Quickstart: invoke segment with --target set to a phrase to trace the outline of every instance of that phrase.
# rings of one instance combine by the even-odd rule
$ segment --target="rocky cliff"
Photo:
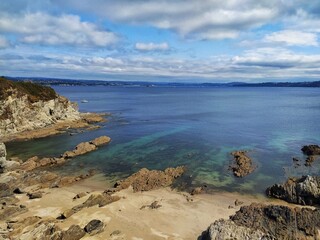
[[[17,82],[11,81],[2,77],[0,79],[0,138],[13,134],[25,131],[39,129],[63,120],[75,120],[80,119],[80,114],[77,109],[77,106],[64,97],[58,95],[52,88],[43,86],[29,82]]]

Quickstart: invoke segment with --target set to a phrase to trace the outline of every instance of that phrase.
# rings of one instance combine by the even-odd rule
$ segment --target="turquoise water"
[[[205,184],[212,189],[252,193],[262,193],[266,187],[274,183],[283,181],[286,177],[304,174],[319,173],[320,166],[317,162],[311,167],[301,166],[297,168],[293,167],[292,157],[303,157],[299,148],[306,144],[320,144],[320,88],[245,88],[225,87],[217,88],[157,87],[153,88],[141,87],[107,87],[103,86],[87,87],[55,87],[58,93],[78,102],[81,111],[108,112],[112,114],[106,123],[101,124],[101,128],[93,131],[86,131],[72,136],[65,134],[26,142],[8,143],[9,156],[18,156],[25,159],[33,155],[58,156],[65,151],[71,149],[80,142],[90,140],[101,135],[107,135],[112,138],[112,142],[96,151],[76,158],[57,170],[67,172],[74,172],[89,168],[96,168],[114,179],[122,178],[144,167],[152,169],[163,169],[171,166],[186,165],[189,171],[178,181],[177,186],[183,188]],[[230,151],[241,149],[250,150],[249,154],[257,165],[256,172],[242,179],[235,178],[228,169],[231,159]],[[81,103],[81,99],[87,99],[89,103]]]

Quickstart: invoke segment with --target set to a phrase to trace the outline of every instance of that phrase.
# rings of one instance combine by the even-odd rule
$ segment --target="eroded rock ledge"
[[[292,208],[285,206],[272,205],[252,204],[249,206],[242,206],[239,211],[228,220],[219,220],[210,225],[210,227],[203,233],[202,238],[204,240],[222,240],[231,239],[235,240],[252,239],[279,240],[302,239],[308,240],[320,238],[319,230],[320,228],[320,210],[318,209],[313,210],[308,208]]]
[[[254,167],[251,159],[246,155],[247,151],[235,151],[230,154],[234,157],[234,163],[229,167],[233,172],[234,176],[239,177],[244,177],[248,175],[254,171],[255,167]]]
[[[267,188],[266,193],[269,197],[272,197],[284,200],[288,202],[303,205],[320,205],[320,176],[311,176],[307,175],[309,176],[304,176],[300,178],[289,178],[285,183],[281,184],[275,184],[271,187]]]

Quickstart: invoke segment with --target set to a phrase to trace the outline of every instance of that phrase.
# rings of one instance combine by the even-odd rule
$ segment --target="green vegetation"
[[[8,79],[4,77],[0,77],[0,100],[4,99],[13,94],[16,93],[18,97],[20,97],[24,95],[27,95],[31,103],[36,102],[40,100],[47,101],[56,98],[57,96],[56,92],[50,87],[43,86],[35,83],[29,82],[13,81]]]

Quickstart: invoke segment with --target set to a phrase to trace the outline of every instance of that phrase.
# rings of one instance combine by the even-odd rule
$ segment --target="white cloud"
[[[0,48],[6,48],[10,46],[10,43],[9,42],[5,37],[1,36],[0,37]]]
[[[208,0],[178,0],[174,1],[170,0],[162,0],[152,1],[138,0],[134,1],[130,0],[119,0],[115,1],[109,0],[85,0],[81,1],[75,0],[57,0],[56,2],[64,7],[67,6],[89,12],[98,14],[114,21],[135,24],[149,25],[164,29],[170,29],[178,32],[181,36],[199,39],[214,39],[233,38],[237,37],[240,32],[253,28],[258,27],[271,21],[280,16],[284,7],[283,1],[273,0],[230,0],[226,1]]]
[[[142,51],[148,51],[163,50],[161,51],[166,50],[170,49],[169,48],[168,42],[167,44],[166,42],[160,43],[152,43],[154,42],[146,43],[141,43],[139,42],[135,44],[135,49]]]
[[[274,32],[265,36],[264,41],[268,42],[283,43],[289,46],[295,46],[293,45],[302,46],[318,46],[318,43],[317,34],[315,33],[306,32],[294,30],[282,30],[284,31]]]
[[[114,33],[100,29],[95,25],[91,23],[82,21],[80,20],[79,16],[73,15],[52,16],[45,13],[38,12],[36,13],[30,13],[22,15],[11,15],[1,14],[0,19],[0,32],[20,34],[22,36],[21,41],[28,43],[36,43],[52,45],[60,45],[67,44],[72,45],[95,46],[104,47],[102,46],[107,46],[117,41],[117,37]]]

